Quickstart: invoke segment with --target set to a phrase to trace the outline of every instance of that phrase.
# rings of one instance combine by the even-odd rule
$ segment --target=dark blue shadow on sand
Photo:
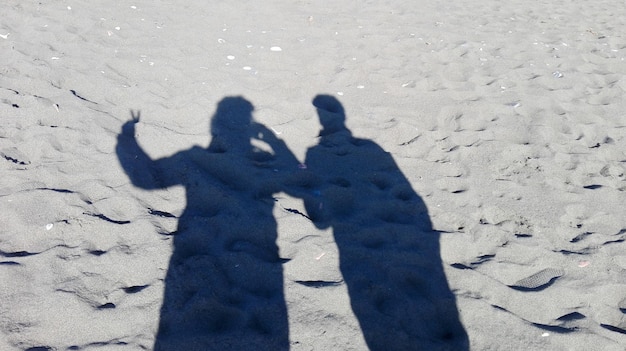
[[[151,160],[136,142],[134,127],[140,116],[133,112],[133,119],[125,124],[118,138],[117,152],[120,162],[135,186],[145,189],[161,189],[180,184],[186,188],[187,206],[179,220],[177,232],[173,233],[174,247],[165,281],[164,299],[154,350],[289,350],[287,313],[283,291],[282,261],[279,256],[276,242],[277,230],[272,211],[275,202],[272,195],[280,189],[275,170],[281,168],[278,157],[250,145],[253,138],[273,136],[271,132],[252,120],[253,105],[242,97],[229,97],[221,100],[211,121],[212,140],[208,148],[194,147],[163,159]]]
[[[297,160],[282,141],[252,118],[253,105],[241,97],[227,97],[220,102],[211,122],[212,139],[208,148],[194,147],[163,159],[151,160],[136,142],[134,126],[140,117],[136,114],[124,125],[118,139],[117,151],[120,162],[135,186],[145,189],[161,189],[181,184],[186,188],[187,206],[180,219],[177,232],[173,233],[174,248],[165,282],[164,300],[154,350],[289,350],[289,335],[286,306],[283,291],[282,259],[278,255],[276,222],[273,216],[274,194],[283,191],[304,201],[307,216],[318,228],[331,228],[340,253],[340,268],[349,292],[352,308],[358,320],[368,346],[372,350],[469,350],[468,338],[458,316],[455,299],[448,286],[439,252],[439,234],[432,229],[426,206],[397,166],[392,156],[371,140],[355,138],[345,125],[345,113],[341,103],[332,96],[321,95],[313,99],[322,127],[317,145],[309,149],[306,156],[306,169],[299,169]],[[254,139],[264,142],[272,150],[267,152],[253,146]]]
[[[304,173],[291,180],[288,189],[292,195],[303,198],[307,214],[318,228],[332,228],[340,257],[340,269],[348,288],[352,309],[356,316],[370,350],[469,350],[468,337],[459,319],[454,295],[450,291],[442,265],[439,244],[439,233],[433,230],[426,206],[396,164],[392,156],[371,140],[355,138],[345,124],[346,115],[340,102],[330,95],[319,95],[312,101],[318,113],[321,127],[318,144],[307,150]]]

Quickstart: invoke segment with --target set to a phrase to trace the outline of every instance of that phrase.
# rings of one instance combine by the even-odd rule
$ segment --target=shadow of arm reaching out
[[[140,111],[130,110],[132,119],[128,121],[123,125],[120,133],[117,139],[116,152],[121,165],[135,186],[146,190],[165,188],[174,184],[168,184],[162,176],[162,174],[166,167],[167,159],[153,160],[149,157],[137,142],[135,135],[135,125],[140,121]]]

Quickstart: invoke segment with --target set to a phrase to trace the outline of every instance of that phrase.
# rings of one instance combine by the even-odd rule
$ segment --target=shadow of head
[[[211,134],[216,135],[225,132],[234,132],[247,130],[250,126],[252,122],[252,113],[254,109],[253,105],[243,97],[236,96],[234,97],[227,97],[221,100],[218,104],[216,112],[211,122]]]
[[[325,131],[335,131],[341,129],[345,129],[345,112],[342,105],[335,97],[328,95],[317,95],[312,102],[316,108],[319,118],[320,123]]]

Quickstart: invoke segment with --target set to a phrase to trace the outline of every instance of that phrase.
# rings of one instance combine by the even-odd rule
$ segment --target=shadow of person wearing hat
[[[313,101],[322,127],[317,145],[307,149],[304,174],[291,183],[289,188],[292,195],[303,198],[307,214],[318,228],[332,228],[340,257],[340,269],[348,289],[352,309],[358,320],[368,346],[372,350],[468,350],[468,337],[459,319],[455,298],[448,285],[441,262],[438,233],[432,229],[427,207],[398,167],[392,156],[371,140],[355,138],[345,124],[346,117],[342,104],[330,95],[317,95]]]

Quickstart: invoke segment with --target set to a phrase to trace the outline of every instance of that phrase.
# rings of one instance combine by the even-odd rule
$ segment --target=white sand
[[[273,285],[264,297],[286,308],[289,327],[267,324],[274,316],[270,307],[255,326],[260,336],[249,336],[246,313],[257,314],[259,286],[241,299],[243,312],[222,325],[218,316],[209,333],[194,321],[212,316],[209,302],[215,283],[194,282],[207,301],[173,294],[188,304],[185,331],[171,349],[209,349],[241,343],[262,351],[265,338],[294,350],[367,350],[382,349],[370,341],[393,342],[388,349],[434,349],[467,350],[454,321],[460,322],[472,350],[624,350],[626,346],[626,99],[626,18],[623,1],[482,2],[370,1],[254,2],[94,1],[6,2],[0,3],[0,282],[0,350],[152,350],[159,327],[168,267],[173,248],[184,241],[171,238],[188,206],[184,186],[153,190],[141,189],[122,166],[118,138],[132,111],[142,111],[133,136],[152,161],[211,145],[210,121],[221,99],[240,95],[254,105],[254,119],[282,139],[298,162],[275,173],[291,173],[317,143],[320,126],[312,99],[320,93],[336,97],[347,113],[346,125],[354,137],[373,142],[393,157],[391,184],[411,183],[399,197],[418,195],[428,209],[433,250],[401,245],[413,223],[370,222],[365,213],[398,214],[361,187],[362,181],[380,175],[383,158],[368,159],[362,148],[335,146],[350,162],[333,164],[328,156],[302,172],[311,172],[325,204],[353,210],[332,219],[328,228],[306,219],[307,209],[297,192],[277,176],[269,216],[254,217],[255,206],[241,213],[245,221],[219,216],[205,228],[241,226],[241,233],[273,226],[282,263],[272,278],[283,277],[283,287]],[[271,180],[271,173],[257,176],[221,157],[233,170],[217,188],[225,198],[207,197],[207,206],[236,212],[246,188],[256,179]],[[380,313],[378,326],[352,306],[369,289],[382,293],[377,307],[364,298],[364,312]],[[335,235],[347,226],[370,250],[355,252]],[[263,283],[264,266],[252,264],[236,287]],[[340,264],[348,256],[364,276]],[[201,265],[198,275],[210,282],[215,276]],[[453,330],[457,337],[447,344],[441,330]],[[200,237],[185,244],[213,245]],[[443,315],[441,309],[456,305],[454,313]],[[227,250],[214,257],[224,264]],[[169,169],[176,174],[185,177],[185,169]],[[372,285],[358,285],[369,276]],[[457,299],[450,304],[445,292]],[[381,266],[381,275],[369,275]]]

